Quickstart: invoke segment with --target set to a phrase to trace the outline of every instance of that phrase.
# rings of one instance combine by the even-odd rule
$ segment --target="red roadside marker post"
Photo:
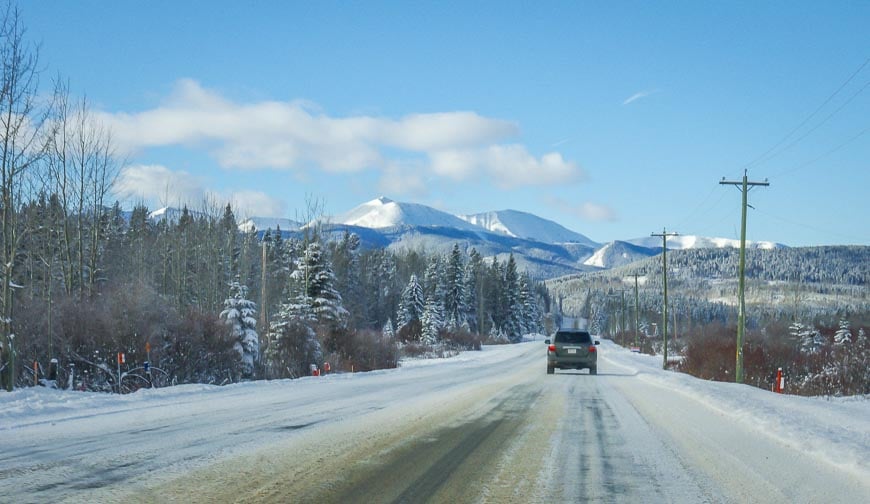
[[[121,352],[118,352],[117,356],[118,382],[118,393],[121,394],[121,364],[125,362],[125,354]]]
[[[776,378],[774,386],[774,392],[781,394],[784,392],[784,379],[782,371],[782,368],[778,368],[776,375]]]

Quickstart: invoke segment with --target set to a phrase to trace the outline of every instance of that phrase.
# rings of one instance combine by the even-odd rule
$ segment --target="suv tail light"
[[[588,350],[589,350],[590,353],[595,353],[596,351],[596,347],[594,345],[590,345]]]
[[[553,352],[557,351],[556,350],[556,348],[554,344],[550,344],[548,347],[548,351]]]

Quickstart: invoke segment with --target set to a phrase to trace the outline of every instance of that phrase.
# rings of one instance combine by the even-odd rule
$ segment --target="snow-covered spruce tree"
[[[442,271],[441,262],[437,256],[433,256],[426,270],[424,290],[426,294],[425,306],[421,320],[423,327],[423,341],[430,345],[438,341],[440,332],[446,325],[445,317],[444,302],[445,290],[442,281]]]
[[[527,274],[523,273],[520,277],[520,303],[522,307],[522,325],[524,333],[530,333],[539,332],[541,325],[543,316],[537,302],[535,294],[530,287],[531,282]]]
[[[489,334],[497,334],[506,322],[509,314],[509,308],[506,303],[507,298],[504,289],[504,268],[502,264],[498,262],[497,257],[494,256],[491,263],[484,273],[484,312],[480,316],[484,323],[482,329],[486,328]]]
[[[412,274],[408,284],[403,291],[400,306],[399,320],[400,328],[405,326],[415,321],[421,320],[425,304],[423,289],[418,280],[416,275]]]
[[[344,327],[348,314],[347,310],[343,307],[341,295],[335,287],[335,276],[319,242],[314,241],[308,244],[298,268],[292,275],[297,280],[302,282],[302,296],[297,298],[302,302],[308,304],[305,318],[313,317],[316,322],[333,327]]]
[[[445,279],[444,306],[445,310],[446,326],[450,330],[454,331],[462,327],[466,320],[468,309],[464,292],[464,268],[462,254],[457,243],[455,243],[447,264]]]
[[[849,322],[845,320],[841,320],[839,323],[839,328],[834,335],[834,344],[835,346],[844,348],[849,346],[852,341],[852,336]]]
[[[395,338],[395,333],[391,318],[388,318],[382,329],[382,335],[383,339],[387,340],[391,340]]]
[[[254,363],[259,360],[259,338],[256,329],[256,303],[247,299],[248,288],[236,281],[230,283],[230,297],[225,300],[224,309],[219,315],[228,325],[232,325],[233,336],[235,340],[234,349],[239,353],[241,373],[243,377],[252,377],[254,372]]]
[[[377,287],[377,293],[373,316],[374,320],[378,322],[392,318],[398,309],[401,301],[402,286],[397,280],[397,267],[395,257],[391,252],[385,251],[380,251],[380,260],[376,263],[377,267],[371,268],[372,274],[378,275],[369,283]],[[396,322],[401,323],[397,319]]]
[[[436,344],[439,339],[439,329],[443,322],[439,317],[439,311],[430,300],[427,303],[423,313],[421,321],[422,325],[422,342],[429,346]]]
[[[850,323],[846,320],[839,321],[839,328],[834,335],[834,351],[833,356],[836,364],[840,389],[836,391],[838,395],[841,394],[853,394],[857,388],[860,373],[858,372],[853,343],[853,337],[851,332]]]
[[[342,298],[334,286],[335,278],[328,260],[323,253],[319,242],[314,241],[305,246],[300,245],[295,248],[302,251],[301,256],[295,263],[295,268],[290,275],[290,279],[284,301],[270,324],[270,341],[275,342],[269,353],[270,364],[278,376],[289,376],[293,377],[306,375],[311,364],[320,365],[323,358],[323,350],[316,331],[321,328],[328,334],[333,331],[341,331],[345,326],[348,314],[342,305]]]
[[[330,243],[332,269],[335,275],[335,289],[342,294],[343,304],[350,314],[349,325],[353,327],[361,327],[367,324],[369,319],[367,311],[372,307],[372,303],[367,303],[366,299],[370,296],[369,292],[364,291],[363,276],[360,266],[360,250],[361,242],[359,236],[346,230],[340,241]]]
[[[824,344],[823,337],[817,329],[798,322],[793,322],[788,329],[791,336],[797,344],[802,353],[809,355],[815,354],[819,352]]]
[[[523,307],[520,298],[520,291],[519,278],[516,261],[511,253],[505,268],[505,275],[503,280],[506,297],[506,305],[508,309],[508,316],[504,326],[504,330],[508,338],[512,342],[519,342],[522,337],[523,329],[522,325]]]
[[[463,303],[467,311],[466,316],[466,321],[470,330],[480,334],[481,329],[479,323],[480,313],[478,292],[482,286],[481,273],[483,269],[483,263],[480,254],[473,248],[469,254],[469,259],[465,266],[463,276],[463,294],[464,298]]]
[[[218,225],[223,238],[221,245],[222,250],[220,260],[222,264],[222,275],[228,280],[239,274],[239,260],[241,253],[241,249],[239,245],[239,231],[235,217],[230,203],[227,203],[222,217]]]

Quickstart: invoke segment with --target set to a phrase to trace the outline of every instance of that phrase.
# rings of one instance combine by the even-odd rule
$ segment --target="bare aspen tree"
[[[86,294],[92,295],[96,281],[99,276],[99,254],[101,246],[102,222],[107,200],[118,175],[120,165],[114,151],[111,134],[91,113],[86,98],[82,98],[74,107],[70,102],[68,83],[58,79],[55,89],[55,109],[48,161],[50,192],[56,194],[62,205],[63,249],[62,266],[67,296],[77,291],[80,297]]]
[[[73,238],[72,222],[69,215],[69,209],[73,206],[74,196],[74,190],[72,173],[72,112],[69,100],[69,84],[65,81],[58,79],[55,85],[55,103],[53,121],[53,130],[48,152],[49,192],[55,195],[60,203],[61,216],[60,223],[62,230],[63,246],[61,252],[61,267],[64,283],[64,290],[67,295],[71,295],[74,287],[74,278],[77,277],[73,255],[75,248]]]
[[[78,167],[77,174],[81,180],[79,204],[82,211],[78,214],[79,222],[79,243],[81,272],[86,269],[87,277],[82,279],[82,284],[86,282],[87,294],[93,295],[96,282],[100,277],[100,251],[104,229],[102,222],[107,202],[118,176],[120,166],[113,145],[111,132],[91,114],[86,98],[82,98],[77,113],[76,146],[74,153]],[[86,239],[90,241],[87,260],[84,252]],[[86,222],[89,232],[87,238],[82,231]]]
[[[31,174],[46,151],[45,130],[47,108],[39,102],[38,87],[38,52],[36,48],[27,44],[24,37],[25,31],[17,8],[7,3],[0,17],[0,239],[2,243],[2,259],[0,284],[0,338],[5,368],[5,385],[8,391],[14,387],[15,369],[14,331],[12,322],[13,310],[13,294],[16,283],[15,275],[19,244],[25,232],[24,225],[18,220],[18,211],[25,194],[30,188]]]

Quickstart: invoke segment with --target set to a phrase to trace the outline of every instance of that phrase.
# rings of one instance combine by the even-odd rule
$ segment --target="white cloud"
[[[547,203],[556,208],[561,212],[572,215],[591,222],[602,222],[600,221],[614,222],[619,219],[615,210],[609,206],[591,202],[575,203],[569,202],[560,198],[552,197],[547,199]]]
[[[173,94],[159,107],[137,113],[101,113],[101,119],[109,124],[120,147],[129,153],[150,147],[180,145],[207,150],[224,168],[296,170],[316,169],[334,173],[347,173],[371,170],[382,171],[384,184],[399,183],[390,180],[400,165],[412,160],[419,173],[414,180],[403,182],[406,187],[418,189],[426,174],[462,180],[483,175],[506,187],[528,184],[551,184],[580,179],[582,172],[575,163],[565,160],[556,152],[536,158],[522,145],[502,143],[519,135],[519,126],[511,121],[489,118],[467,111],[415,114],[396,119],[368,116],[330,117],[309,103],[299,101],[279,102],[235,103],[189,79],[178,81]],[[429,159],[431,164],[417,164],[418,159]]]
[[[379,184],[379,188],[382,194],[400,194],[418,197],[422,197],[428,195],[429,191],[426,181],[426,168],[424,164],[420,162],[395,162],[389,164],[383,171]]]
[[[287,215],[287,205],[285,201],[274,198],[260,191],[243,190],[234,192],[227,198],[218,198],[218,201],[230,201],[237,219],[245,217],[283,217]]]
[[[203,201],[206,194],[202,180],[184,171],[174,172],[161,165],[132,165],[124,168],[121,172],[115,187],[116,192],[123,198],[134,200],[142,200],[148,202],[152,205],[168,206]]]
[[[432,169],[436,174],[460,181],[480,175],[487,175],[501,188],[512,188],[529,185],[547,185],[574,182],[585,178],[582,169],[573,162],[565,161],[559,153],[554,152],[546,154],[539,158],[532,156],[523,145],[514,144],[510,145],[493,145],[480,149],[448,150],[431,153]]]
[[[622,105],[628,105],[635,101],[645,98],[659,92],[658,88],[653,90],[647,90],[636,93],[631,96],[623,101]]]
[[[590,221],[608,221],[612,222],[617,220],[617,215],[614,209],[608,206],[590,202],[585,202],[576,208],[576,214]]]
[[[165,206],[186,206],[198,209],[207,204],[222,207],[228,202],[232,204],[237,217],[249,216],[282,217],[286,215],[286,202],[259,191],[243,190],[227,193],[213,190],[206,187],[206,181],[185,171],[173,171],[161,165],[132,165],[124,168],[119,175],[115,188],[119,197],[138,202],[145,202],[152,210]]]

